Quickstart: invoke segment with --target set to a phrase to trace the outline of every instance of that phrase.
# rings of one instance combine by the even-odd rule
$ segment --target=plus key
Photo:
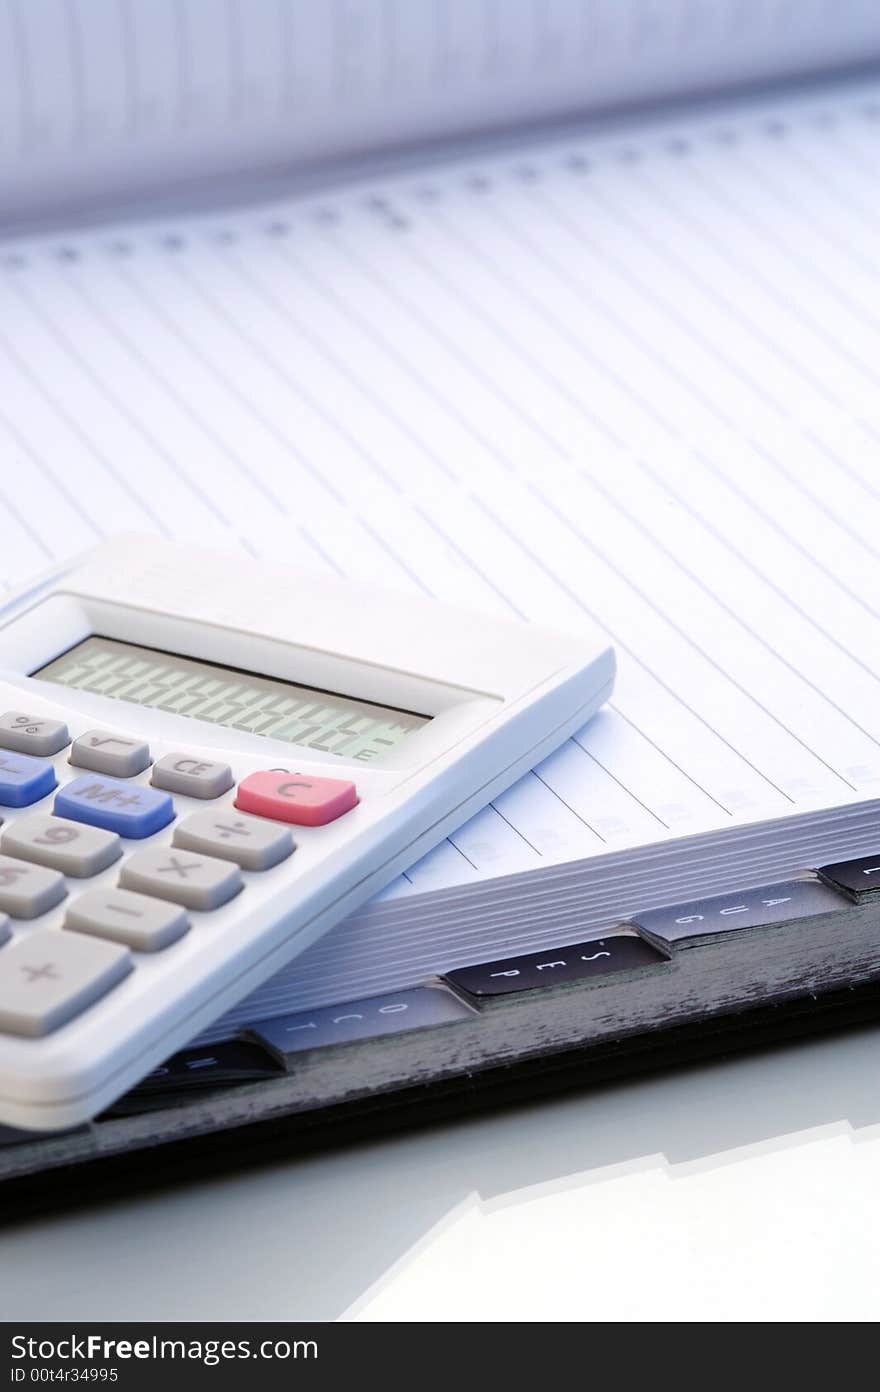
[[[122,981],[133,966],[128,948],[57,929],[43,929],[30,932],[0,954],[0,1031],[30,1037],[46,1035],[76,1016]]]

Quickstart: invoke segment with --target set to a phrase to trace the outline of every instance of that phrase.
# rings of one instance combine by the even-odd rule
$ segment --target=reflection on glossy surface
[[[254,1172],[27,1224],[0,1234],[0,1266],[17,1274],[4,1317],[80,1318],[524,1318],[873,1318],[880,1310],[880,1280],[876,1260],[880,1230],[880,1028],[762,1053],[273,1166]]]

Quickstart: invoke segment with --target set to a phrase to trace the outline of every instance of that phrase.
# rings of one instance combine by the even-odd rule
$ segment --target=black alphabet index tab
[[[829,913],[847,911],[847,900],[833,887],[813,879],[803,879],[750,888],[687,903],[654,909],[632,915],[631,921],[652,938],[670,946],[686,946],[718,934],[783,923]]]
[[[880,851],[875,857],[863,857],[848,861],[834,863],[820,868],[817,873],[826,884],[842,891],[857,902],[861,902],[876,895],[880,890]]]
[[[456,969],[445,974],[445,980],[457,989],[475,997],[491,997],[551,987],[574,981],[582,981],[605,976],[615,972],[663,964],[667,959],[661,952],[634,934],[610,934],[604,938],[591,939],[582,943]]]
[[[473,1010],[449,991],[442,988],[427,986],[407,989],[393,993],[350,1001],[334,1006],[322,1007],[310,1012],[259,1021],[249,1027],[248,1034],[282,1058],[300,1051],[459,1022],[473,1017]]]

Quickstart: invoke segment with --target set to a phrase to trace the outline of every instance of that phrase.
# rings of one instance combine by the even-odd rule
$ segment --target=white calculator
[[[2,606],[0,620],[0,1123],[37,1131],[69,1127],[92,1117],[543,758],[589,718],[611,692],[614,651],[584,640],[313,574],[158,540],[125,536],[106,543]]]

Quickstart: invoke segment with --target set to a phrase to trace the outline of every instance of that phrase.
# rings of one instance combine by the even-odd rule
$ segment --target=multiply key
[[[195,856],[166,847],[139,851],[130,857],[123,867],[120,877],[120,887],[173,902],[194,910],[207,911],[218,908],[236,895],[244,885],[239,866],[208,856]]]

